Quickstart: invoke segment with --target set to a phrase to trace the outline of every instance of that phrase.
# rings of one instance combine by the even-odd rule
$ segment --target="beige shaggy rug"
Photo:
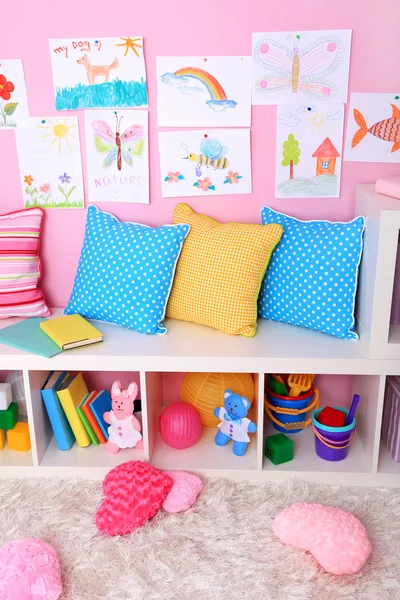
[[[161,512],[141,530],[122,538],[108,538],[97,532],[94,522],[94,514],[102,498],[100,483],[78,480],[27,479],[23,480],[0,480],[0,544],[19,537],[37,536],[52,544],[58,552],[62,568],[64,589],[63,600],[369,600],[400,600],[400,491],[383,489],[332,487],[294,481],[257,485],[219,480],[208,480],[196,506],[188,512],[174,516]],[[271,521],[279,511],[297,501],[316,502],[333,505],[354,513],[366,526],[373,548],[372,554],[365,568],[358,575],[338,577],[324,573],[309,554],[282,545],[271,532]]]

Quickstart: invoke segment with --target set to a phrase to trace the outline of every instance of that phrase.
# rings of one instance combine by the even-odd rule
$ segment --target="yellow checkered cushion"
[[[197,214],[187,205],[182,203],[176,206],[173,219],[174,224],[185,223],[190,224],[190,230],[185,242],[177,265],[175,277],[167,308],[167,317],[194,322],[212,327],[226,333],[251,337],[255,335],[257,315],[257,300],[261,284],[273,250],[279,241],[283,231],[282,226],[277,224],[266,225],[233,223],[221,224],[208,217]]]

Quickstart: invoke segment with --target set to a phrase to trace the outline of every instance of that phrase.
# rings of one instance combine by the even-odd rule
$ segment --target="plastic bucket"
[[[273,422],[273,426],[277,431],[289,434],[293,434],[301,431],[311,423],[311,419],[306,420],[307,412],[314,408],[318,408],[319,391],[312,386],[306,393],[296,397],[283,396],[273,392],[268,386],[266,392],[265,409],[268,415]]]
[[[324,460],[333,461],[340,461],[347,457],[349,447],[354,440],[356,435],[356,419],[354,418],[351,424],[341,427],[329,427],[318,422],[318,415],[322,408],[319,408],[313,413],[312,418],[313,428],[315,435],[315,449],[318,456]],[[345,413],[347,417],[348,410],[338,407],[333,407],[338,410]]]

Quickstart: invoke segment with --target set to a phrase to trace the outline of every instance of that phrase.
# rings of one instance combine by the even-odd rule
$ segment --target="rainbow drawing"
[[[198,88],[185,85],[190,78],[194,79],[202,83],[210,94],[211,99],[205,102],[212,110],[218,111],[222,111],[228,108],[233,108],[238,104],[233,100],[229,100],[223,88],[217,79],[212,75],[203,69],[192,67],[184,67],[172,73],[166,73],[161,76],[161,81],[170,86],[176,86],[182,94],[191,95],[201,92],[203,88]]]
[[[221,85],[214,76],[207,72],[201,69],[197,68],[190,67],[186,67],[173,72],[178,77],[190,77],[198,80],[204,84],[210,94],[212,100],[228,100],[225,92]]]

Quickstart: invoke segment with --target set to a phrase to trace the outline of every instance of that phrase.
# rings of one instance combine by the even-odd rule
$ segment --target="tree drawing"
[[[283,155],[282,166],[290,166],[290,170],[289,179],[293,179],[293,166],[299,164],[299,157],[301,153],[299,146],[299,142],[295,139],[293,134],[289,134],[288,139],[283,144]]]

